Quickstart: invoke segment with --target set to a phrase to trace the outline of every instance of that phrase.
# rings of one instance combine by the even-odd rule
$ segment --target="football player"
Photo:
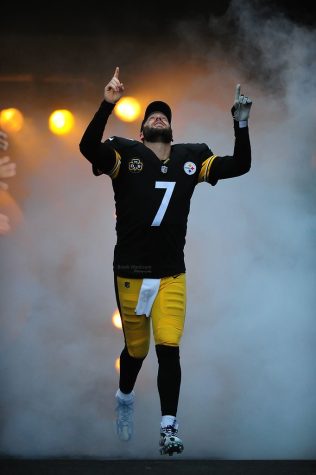
[[[91,164],[94,175],[108,174],[112,182],[116,211],[116,240],[113,263],[115,292],[122,323],[125,344],[120,357],[119,387],[115,395],[117,406],[117,433],[121,440],[129,441],[133,431],[133,407],[135,396],[134,388],[138,374],[149,349],[152,328],[158,362],[157,382],[161,409],[160,438],[160,453],[170,455],[183,452],[183,443],[178,433],[177,411],[181,379],[181,372],[179,348],[184,326],[186,307],[186,272],[184,258],[184,250],[191,197],[197,183],[206,182],[214,186],[220,180],[239,176],[249,172],[251,164],[251,151],[248,128],[248,121],[252,100],[240,93],[240,85],[236,85],[235,98],[232,110],[235,138],[233,156],[218,156],[204,143],[173,144],[172,121],[172,110],[166,102],[159,100],[150,103],[146,108],[140,131],[140,141],[113,136],[102,142],[104,130],[109,117],[115,106],[124,93],[124,86],[120,79],[118,66],[104,90],[104,99],[85,131],[80,143],[80,151]]]

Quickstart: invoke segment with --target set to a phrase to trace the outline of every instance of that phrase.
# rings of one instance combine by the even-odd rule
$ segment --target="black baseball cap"
[[[166,103],[162,101],[153,101],[146,107],[144,118],[141,125],[141,130],[143,129],[143,125],[151,114],[155,112],[160,112],[164,114],[167,118],[170,124],[172,118],[172,114],[170,106]]]

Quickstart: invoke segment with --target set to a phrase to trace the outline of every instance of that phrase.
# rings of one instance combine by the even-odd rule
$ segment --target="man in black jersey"
[[[233,156],[216,156],[205,143],[172,144],[173,139],[171,126],[172,112],[168,104],[162,101],[154,101],[147,106],[141,126],[140,141],[114,136],[102,142],[104,128],[111,113],[124,92],[124,87],[119,78],[118,66],[113,77],[104,89],[104,99],[87,128],[80,143],[80,152],[91,162],[94,175],[107,174],[112,180],[116,210],[116,226],[117,240],[114,251],[113,267],[116,296],[122,322],[125,345],[120,357],[120,372],[119,387],[115,396],[117,403],[117,432],[120,439],[126,441],[131,439],[133,427],[134,388],[139,371],[148,352],[152,327],[158,361],[158,374],[157,381],[162,415],[160,427],[160,453],[165,454],[181,453],[184,445],[178,435],[177,411],[181,379],[179,346],[184,326],[186,303],[184,249],[191,195],[196,185],[204,181],[214,186],[221,179],[236,177],[249,172],[251,164],[251,152],[248,129],[248,119],[252,102],[248,97],[240,94],[240,85],[236,85],[235,100],[232,109],[235,139]]]

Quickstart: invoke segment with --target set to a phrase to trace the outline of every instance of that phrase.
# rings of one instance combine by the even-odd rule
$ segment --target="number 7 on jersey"
[[[162,220],[164,216],[170,201],[175,185],[176,182],[170,182],[159,181],[155,182],[155,188],[158,189],[166,189],[166,190],[161,203],[152,223],[151,226],[160,226]]]

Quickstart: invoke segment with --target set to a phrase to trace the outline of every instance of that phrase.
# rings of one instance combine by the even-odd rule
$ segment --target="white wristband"
[[[248,126],[248,121],[246,120],[241,120],[243,121],[239,121],[239,128],[243,128]]]

